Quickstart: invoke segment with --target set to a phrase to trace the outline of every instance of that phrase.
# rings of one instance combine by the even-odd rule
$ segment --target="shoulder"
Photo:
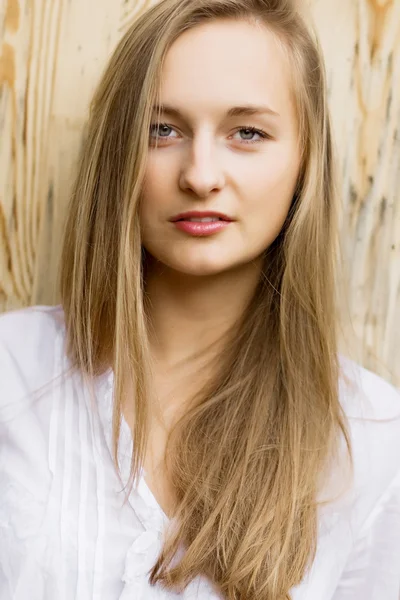
[[[33,335],[36,341],[41,337],[44,332],[50,332],[55,334],[64,328],[64,313],[61,305],[52,306],[46,305],[36,305],[14,310],[0,314],[0,343],[10,345],[17,344],[21,337],[24,341],[28,341],[27,334],[31,340]]]
[[[364,367],[347,357],[340,355],[340,367],[341,371],[340,384],[340,393],[342,405],[348,417],[361,418],[372,418],[383,419],[394,417],[400,413],[400,390],[388,381],[374,372]]]
[[[397,489],[400,475],[400,391],[385,379],[348,358],[341,356],[340,360],[341,366],[340,395],[342,406],[346,417],[352,448],[354,464],[354,486],[358,516],[362,522],[392,493]]]
[[[64,317],[61,305],[55,306],[41,306],[37,305],[0,314],[0,379],[2,383],[0,394],[0,421],[6,418],[6,413],[16,401],[24,399],[36,389],[44,385],[56,374],[64,332]]]
[[[50,494],[63,468],[62,452],[65,436],[63,429],[64,420],[58,406],[64,398],[55,393],[46,393],[48,384],[55,379],[60,371],[63,331],[61,307],[34,306],[0,314],[0,433],[0,538],[5,540],[4,551],[0,553],[0,581],[3,567],[13,581],[19,570],[23,569],[28,556],[33,555],[37,564],[43,559],[41,548],[49,542],[47,527],[50,505]],[[0,597],[4,587],[0,582]]]

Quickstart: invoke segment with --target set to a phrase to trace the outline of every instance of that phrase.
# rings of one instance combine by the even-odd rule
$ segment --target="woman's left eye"
[[[263,140],[264,139],[271,137],[264,131],[251,126],[246,126],[239,129],[238,129],[236,133],[242,132],[246,132],[247,135],[252,135],[256,134],[260,136]],[[248,143],[254,143],[258,141],[253,139],[249,140],[245,139],[247,140],[242,140]]]
[[[172,127],[165,123],[159,123],[157,124],[152,124],[150,128],[150,134],[152,138],[165,139],[172,139],[168,135],[157,135],[157,129],[159,134],[162,129],[165,134],[165,129],[173,131]],[[235,134],[241,132],[245,132],[245,135],[249,135],[251,136],[258,135],[262,139],[270,139],[270,136],[263,130],[256,128],[252,126],[244,126],[236,130]],[[241,142],[242,141],[247,144],[256,143],[260,141],[259,139],[245,139],[241,138]],[[152,135],[152,131],[156,131],[154,135]]]

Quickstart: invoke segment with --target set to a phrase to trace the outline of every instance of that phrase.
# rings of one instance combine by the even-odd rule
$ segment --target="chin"
[[[198,247],[195,251],[182,248],[174,248],[170,247],[168,254],[163,247],[162,249],[157,248],[160,252],[152,251],[149,247],[147,250],[151,258],[157,265],[156,270],[160,270],[165,273],[166,269],[183,276],[202,277],[207,277],[216,276],[234,270],[243,266],[242,261],[238,260],[238,257],[234,257],[222,256],[221,248],[219,252],[214,248],[212,252],[202,252]]]
[[[222,273],[227,270],[220,265],[213,265],[209,264],[205,265],[193,264],[186,263],[188,264],[180,264],[173,267],[176,272],[184,275],[196,277],[202,277],[215,276]]]
[[[211,257],[201,260],[201,257],[192,258],[187,256],[171,257],[164,256],[157,257],[157,262],[177,274],[196,277],[204,277],[217,275],[230,269],[231,265],[222,264]]]

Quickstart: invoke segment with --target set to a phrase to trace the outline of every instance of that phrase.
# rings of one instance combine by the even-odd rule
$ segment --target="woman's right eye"
[[[168,135],[162,135],[162,133],[166,133],[168,134],[168,130],[172,130],[172,128],[165,123],[158,123],[154,124],[151,124],[150,129],[150,134],[152,137],[156,137],[169,139]],[[155,132],[155,134],[152,133]]]

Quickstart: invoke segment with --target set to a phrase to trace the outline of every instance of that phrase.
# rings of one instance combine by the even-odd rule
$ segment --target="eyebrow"
[[[250,116],[258,114],[267,114],[271,115],[275,117],[280,117],[279,113],[278,113],[267,106],[263,106],[250,104],[239,106],[234,106],[227,110],[226,115],[228,117],[246,116]],[[153,108],[154,113],[159,111],[165,114],[172,116],[183,118],[183,113],[178,109],[170,105],[162,105],[156,104]]]

